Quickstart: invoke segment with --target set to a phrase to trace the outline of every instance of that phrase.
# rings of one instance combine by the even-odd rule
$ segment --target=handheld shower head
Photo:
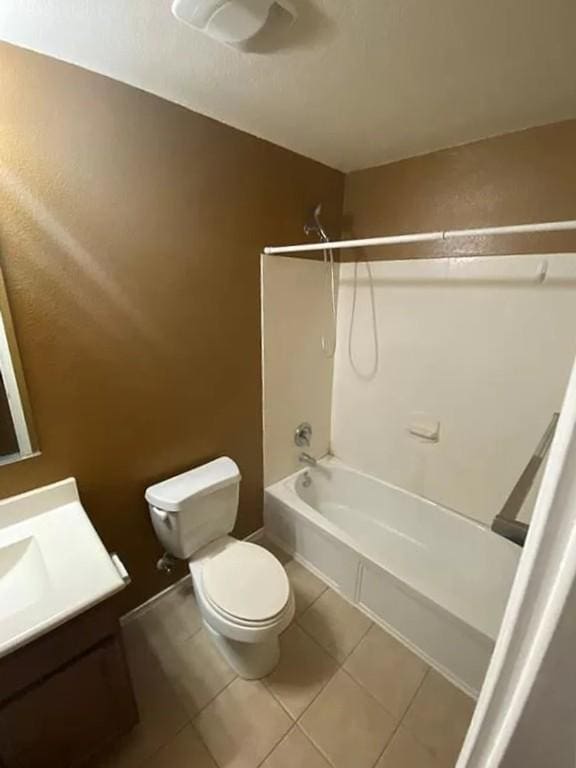
[[[323,251],[323,259],[329,282],[331,305],[332,325],[331,334],[333,341],[329,342],[323,333],[321,337],[321,348],[326,357],[332,358],[334,356],[336,344],[336,279],[333,250],[327,246]],[[321,222],[322,204],[318,203],[311,213],[310,217],[304,225],[304,231],[307,236],[316,236],[324,243],[329,243],[330,239]]]
[[[325,242],[329,242],[329,238],[321,222],[320,218],[322,211],[322,204],[318,203],[312,212],[309,221],[304,224],[304,231],[307,236],[315,235]]]

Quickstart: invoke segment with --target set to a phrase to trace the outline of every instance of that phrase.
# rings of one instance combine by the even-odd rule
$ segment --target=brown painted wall
[[[568,121],[499,137],[349,174],[346,181],[344,228],[348,236],[363,237],[414,232],[502,225],[576,218],[576,121]],[[378,248],[342,252],[342,259],[371,258],[375,259],[476,253],[480,254],[576,250],[576,233],[532,236],[464,239],[446,243]]]
[[[72,475],[77,478],[84,504],[107,546],[120,552],[135,582],[123,598],[123,607],[134,604],[166,585],[166,578],[156,573],[155,563],[160,551],[148,521],[143,492],[147,484],[222,454],[233,456],[241,467],[243,478],[237,533],[243,536],[261,525],[262,482],[259,255],[262,245],[302,240],[302,225],[311,205],[322,199],[331,230],[339,230],[344,176],[321,165],[132,88],[53,60],[4,45],[0,46],[0,243],[3,264],[42,456],[0,469],[0,497]]]

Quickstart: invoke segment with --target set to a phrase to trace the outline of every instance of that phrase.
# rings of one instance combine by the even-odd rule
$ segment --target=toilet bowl
[[[205,548],[188,562],[197,601],[205,626],[216,645],[235,671],[244,679],[258,679],[270,673],[279,661],[279,635],[292,621],[295,609],[293,594],[284,568],[272,554],[258,545],[224,537]]]
[[[240,474],[237,466],[230,458],[221,458],[150,487],[146,492],[152,524],[159,539],[171,555],[187,560],[199,609],[209,636],[237,674],[246,679],[258,679],[270,673],[279,661],[279,635],[291,622],[295,609],[293,594],[285,569],[271,553],[257,544],[237,540],[229,535],[236,520]]]

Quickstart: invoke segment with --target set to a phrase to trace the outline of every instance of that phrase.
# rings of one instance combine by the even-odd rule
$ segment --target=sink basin
[[[0,501],[0,657],[10,652],[70,619],[123,588],[127,580],[125,572],[121,572],[105,548],[82,506],[75,479],[69,479]]]
[[[19,541],[0,548],[0,621],[6,617],[25,609],[40,601],[48,588],[49,578],[41,552],[37,542],[33,537],[28,537]]]

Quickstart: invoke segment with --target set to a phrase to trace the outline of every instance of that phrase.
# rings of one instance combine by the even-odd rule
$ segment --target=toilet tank
[[[189,559],[200,549],[214,540],[231,532],[234,526],[237,514],[241,476],[237,464],[229,457],[223,457],[151,486],[145,492],[153,526],[157,535],[167,552],[181,559]]]

